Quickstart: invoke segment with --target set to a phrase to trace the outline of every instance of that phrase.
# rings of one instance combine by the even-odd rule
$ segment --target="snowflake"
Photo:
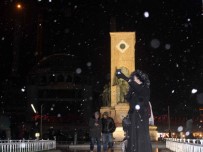
[[[144,13],[144,17],[147,18],[149,17],[149,12],[145,11]]]

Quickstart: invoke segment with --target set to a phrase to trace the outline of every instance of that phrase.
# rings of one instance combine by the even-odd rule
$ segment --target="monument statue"
[[[107,84],[106,84],[103,89],[103,91],[101,95],[102,97],[102,102],[103,106],[110,106],[110,92],[111,94],[110,90],[110,86]]]
[[[118,79],[116,76],[114,79],[114,83],[113,85],[117,87],[116,95],[118,100],[118,103],[122,103],[126,102],[125,99],[125,95],[127,94],[129,87],[127,82],[122,79]],[[129,70],[125,67],[121,67],[118,69],[121,69],[122,73],[126,75],[128,78],[129,76]]]
[[[123,80],[119,80],[119,85],[120,91],[119,98],[120,100],[118,101],[122,103],[126,102],[125,99],[125,95],[127,94],[129,86],[128,88],[128,86],[127,82]]]

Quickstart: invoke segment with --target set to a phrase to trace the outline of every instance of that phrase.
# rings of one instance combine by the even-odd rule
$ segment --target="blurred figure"
[[[115,131],[116,127],[113,119],[110,117],[109,116],[108,112],[104,112],[103,114],[102,123],[102,132],[103,148],[104,152],[107,152],[108,151],[108,147],[112,152],[113,150],[113,132]]]
[[[90,133],[90,151],[93,152],[94,148],[94,145],[96,141],[97,143],[97,152],[101,152],[101,140],[100,142],[101,136],[101,130],[102,126],[100,117],[100,113],[98,112],[99,111],[95,112],[93,117],[92,118],[91,117],[89,121]]]
[[[193,139],[194,138],[192,130],[193,128],[193,121],[192,116],[188,116],[188,120],[186,122],[186,131],[185,135],[186,133],[186,138],[189,139]]]

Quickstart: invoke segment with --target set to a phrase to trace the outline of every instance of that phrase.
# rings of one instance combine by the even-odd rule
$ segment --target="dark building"
[[[35,123],[38,128],[43,135],[44,139],[49,133],[50,129],[54,131],[55,133],[61,131],[65,134],[68,134],[68,131],[76,129],[86,129],[88,120],[91,114],[92,109],[92,103],[93,97],[91,83],[91,75],[85,75],[82,70],[81,64],[78,59],[74,56],[65,54],[55,54],[44,58],[33,68],[28,77],[27,93],[28,97],[28,103],[34,107],[33,112],[31,106],[29,106],[30,110],[30,115],[32,118],[33,123]],[[36,111],[35,113],[34,108]]]

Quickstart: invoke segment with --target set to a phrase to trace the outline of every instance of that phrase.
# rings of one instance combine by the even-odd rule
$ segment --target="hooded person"
[[[150,89],[150,82],[147,74],[143,73],[141,70],[137,70],[131,73],[130,77],[129,78],[124,75],[121,71],[117,70],[116,72],[116,76],[123,79],[127,81],[129,85],[129,89],[127,94],[125,97],[130,107],[128,112],[129,118],[131,122],[130,126],[128,126],[126,131],[128,135],[127,140],[127,144],[126,151],[129,152],[152,152],[152,148],[150,140],[149,131],[149,109]]]

